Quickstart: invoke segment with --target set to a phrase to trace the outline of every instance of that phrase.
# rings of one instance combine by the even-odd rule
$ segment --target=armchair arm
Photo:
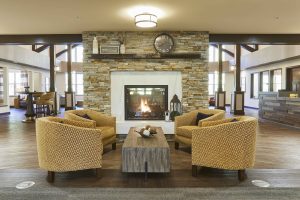
[[[117,128],[116,127],[116,117],[113,117],[96,111],[90,110],[89,115],[95,122],[96,120],[96,126],[109,126]]]
[[[192,131],[192,161],[193,165],[197,165],[218,168],[235,170],[248,168],[254,166],[255,154],[256,137],[257,119],[245,121],[228,123],[215,126],[206,127],[200,128],[200,127]]]
[[[82,169],[99,168],[102,166],[102,155],[103,151],[102,136],[101,131],[97,129],[85,128],[78,127],[70,125],[53,122],[45,121],[38,119],[36,123],[36,127],[37,147],[40,167],[50,171],[62,172],[63,171],[73,171]]]

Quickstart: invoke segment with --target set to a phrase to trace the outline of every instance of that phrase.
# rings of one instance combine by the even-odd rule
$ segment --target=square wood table
[[[161,127],[156,127],[157,133],[152,137],[148,138],[144,138],[139,135],[135,130],[137,128],[131,127],[122,147],[122,172],[133,173],[145,173],[145,179],[147,179],[147,173],[166,173],[170,172],[170,149]]]

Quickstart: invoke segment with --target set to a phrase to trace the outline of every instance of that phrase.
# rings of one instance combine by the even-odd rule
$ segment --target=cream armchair
[[[192,130],[192,166],[193,176],[197,176],[197,166],[201,166],[215,168],[230,170],[238,170],[238,176],[241,181],[246,178],[245,168],[250,168],[254,166],[255,158],[256,137],[257,127],[257,119],[253,117],[244,116],[239,118],[234,122],[229,122],[233,119],[228,119],[203,123],[203,126],[196,129]]]
[[[102,166],[102,155],[103,151],[102,136],[101,130],[93,128],[93,123],[74,121],[53,117],[44,117],[36,120],[36,133],[39,167],[48,171],[48,176],[47,178],[50,183],[54,181],[55,172],[61,172],[74,171],[86,169],[96,169],[97,175],[99,177],[99,170]]]
[[[115,150],[116,148],[116,118],[103,114],[99,112],[87,109],[83,109],[85,110],[70,110],[65,112],[65,118],[67,119],[85,122],[90,122],[94,124],[94,128],[101,130],[103,138],[103,142],[102,140],[104,146],[111,144],[112,144],[112,149]],[[91,119],[92,120],[81,117],[82,116],[86,115],[87,114]]]
[[[212,121],[217,120],[224,119],[225,115],[225,111],[224,110],[214,109],[201,109],[193,111],[192,111],[183,115],[175,117],[175,126],[174,131],[175,129],[175,149],[179,149],[179,143],[189,146],[191,146],[192,132],[192,130],[201,126],[202,122],[207,121]],[[201,119],[197,125],[196,123],[196,119],[199,112],[206,114],[211,114],[213,115],[209,117],[202,120]]]

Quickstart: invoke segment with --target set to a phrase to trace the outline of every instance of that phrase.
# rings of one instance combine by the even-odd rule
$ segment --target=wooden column
[[[68,92],[72,92],[72,76],[71,72],[72,64],[72,48],[70,44],[67,45],[67,51],[68,49],[67,53],[68,57],[67,55],[67,66],[68,82]]]
[[[235,91],[236,91],[240,92],[241,90],[240,78],[241,74],[241,47],[240,45],[236,45],[235,60],[236,66],[235,81],[236,79],[235,87]]]
[[[223,66],[222,53],[222,44],[219,44],[218,47],[218,67],[219,65],[218,72],[218,91],[221,92],[223,91],[222,84],[222,76],[223,68],[222,64]]]
[[[65,93],[65,110],[71,110],[75,109],[75,95],[72,89],[72,46],[73,45],[69,44],[67,46],[67,67],[68,85],[68,89]]]
[[[235,60],[236,65],[235,80],[235,91],[233,97],[232,95],[233,101],[233,113],[236,115],[244,115],[244,93],[241,89],[240,76],[241,78],[241,45],[236,45]]]
[[[49,51],[50,59],[50,92],[55,92],[55,50],[54,45],[50,45]]]
[[[218,77],[218,91],[216,93],[216,108],[219,109],[225,110],[226,98],[226,94],[224,90],[223,92],[222,83],[222,75],[223,69],[222,63],[223,65],[222,56],[222,44],[219,44],[218,47],[218,62],[219,66]]]
[[[49,48],[50,67],[50,89],[49,87],[50,92],[55,92],[54,104],[53,109],[53,114],[56,115],[57,115],[58,111],[57,104],[57,100],[55,88],[55,76],[56,78],[55,65],[56,60],[55,53],[55,48],[53,44],[51,44]]]

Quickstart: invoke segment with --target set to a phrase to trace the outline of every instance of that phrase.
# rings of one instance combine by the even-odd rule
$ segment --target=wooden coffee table
[[[157,134],[150,138],[144,138],[139,135],[135,130],[137,128],[131,127],[122,147],[122,172],[133,173],[145,173],[145,179],[147,179],[147,173],[166,173],[170,172],[170,149],[161,127],[157,127]]]

